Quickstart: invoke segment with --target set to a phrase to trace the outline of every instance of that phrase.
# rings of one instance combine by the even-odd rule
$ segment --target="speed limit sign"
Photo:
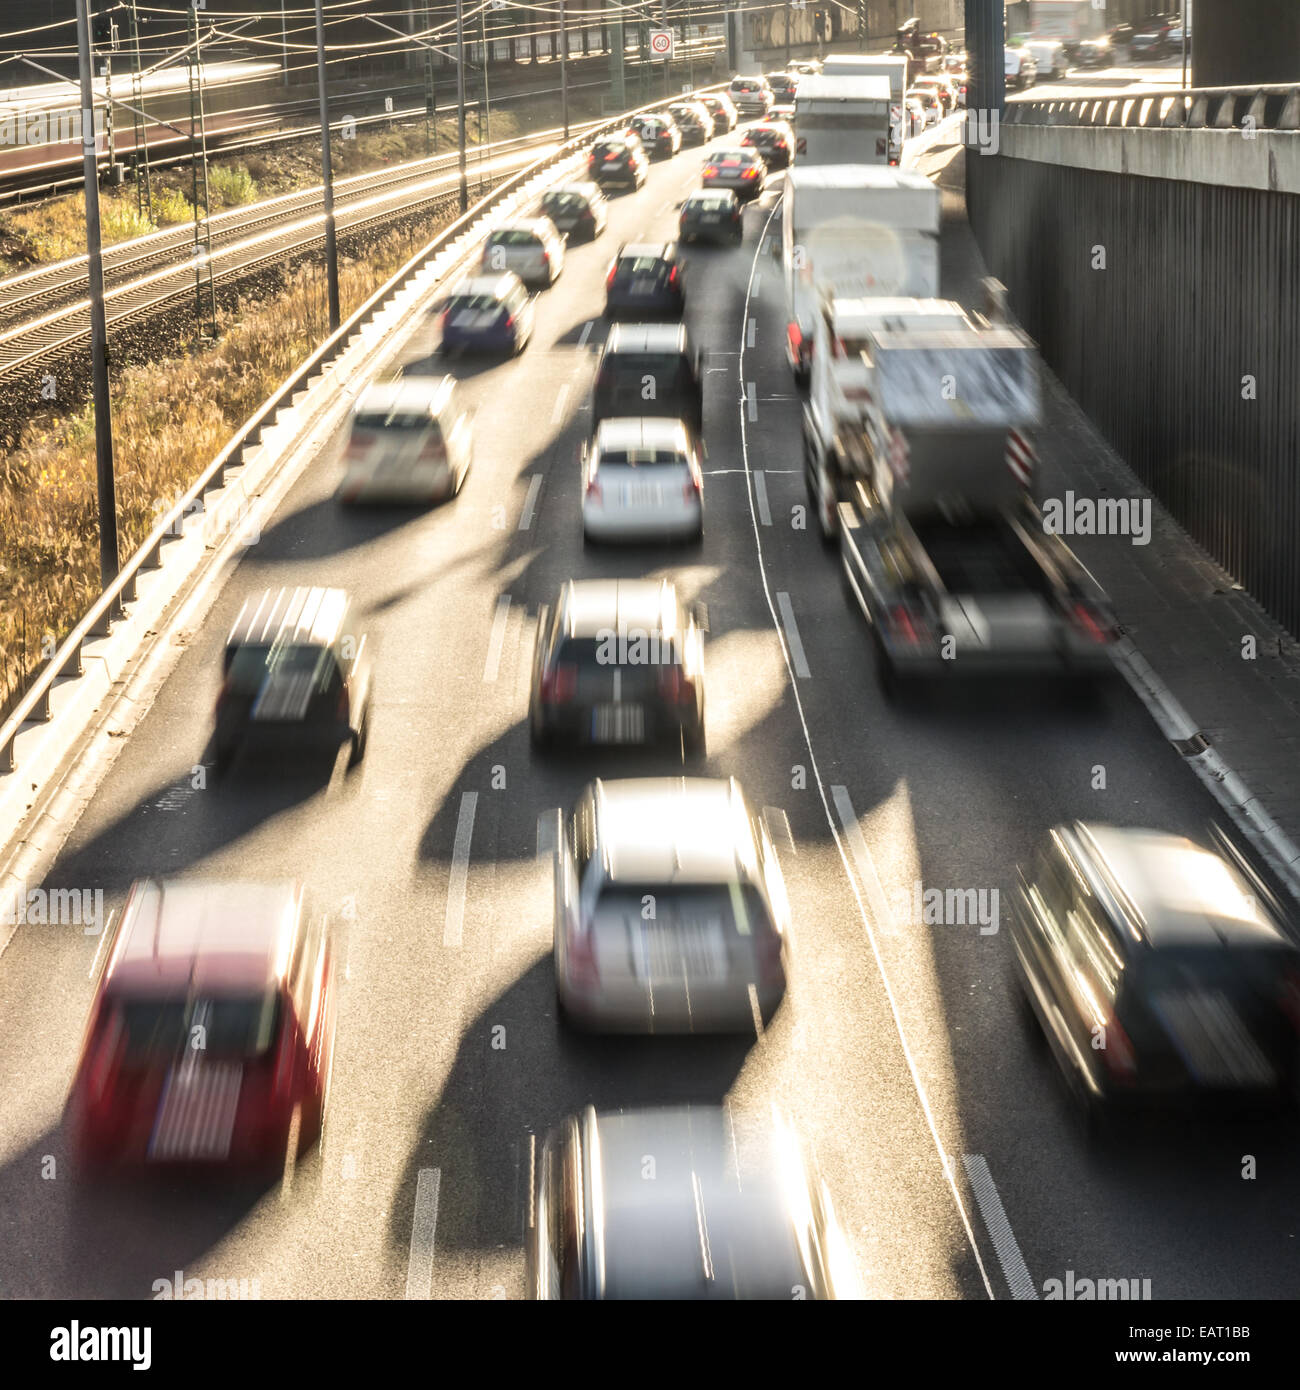
[[[650,31],[650,51],[655,57],[669,59],[673,58],[674,39],[672,30],[655,29]]]

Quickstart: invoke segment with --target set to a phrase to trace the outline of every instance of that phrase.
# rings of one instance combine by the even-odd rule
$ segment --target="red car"
[[[98,985],[68,1105],[68,1119],[76,1153],[87,1172],[147,1168],[283,1170],[295,1139],[294,1160],[319,1142],[323,1131],[333,1053],[335,1010],[332,955],[327,923],[307,907],[300,885],[141,880],[132,885]]]

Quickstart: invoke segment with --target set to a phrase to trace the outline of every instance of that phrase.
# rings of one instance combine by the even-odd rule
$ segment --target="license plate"
[[[643,937],[643,949],[637,962],[638,973],[653,980],[718,979],[726,969],[725,951],[717,930],[695,922],[670,924],[648,924]]]
[[[592,737],[594,741],[614,743],[639,742],[644,740],[644,710],[640,704],[601,704],[592,711]]]
[[[647,484],[625,486],[622,495],[622,501],[625,506],[659,506],[663,504],[664,498],[663,489],[659,486]]]
[[[701,216],[700,220],[704,223],[718,223],[721,219],[721,215],[717,213],[709,213]]]

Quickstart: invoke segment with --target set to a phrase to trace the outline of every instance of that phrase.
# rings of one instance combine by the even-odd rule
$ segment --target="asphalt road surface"
[[[1155,1298],[1296,1298],[1300,1201],[1288,1130],[1260,1122],[1135,1127],[1099,1150],[1089,1147],[1048,1054],[1023,1024],[1013,989],[1006,919],[1015,870],[1050,825],[1079,816],[1198,833],[1216,809],[1123,686],[1083,704],[1045,686],[942,694],[909,711],[890,708],[878,690],[867,635],[842,596],[835,560],[803,524],[798,401],[784,362],[781,273],[763,241],[778,228],[772,194],[748,211],[741,249],[688,251],[688,322],[706,351],[706,539],[701,551],[582,549],[577,448],[588,430],[606,265],[619,242],[672,236],[678,202],[699,180],[699,153],[686,152],[654,169],[644,190],[614,199],[604,236],[570,252],[562,279],[539,298],[536,338],[508,363],[451,365],[477,409],[475,462],[461,497],[429,513],[356,515],[336,507],[337,447],[320,456],[234,571],[68,842],[46,886],[103,887],[112,911],[138,875],[304,880],[341,929],[337,1049],[326,1153],[274,1188],[195,1191],[163,1181],[113,1194],[81,1191],[69,1173],[60,1119],[86,1016],[99,940],[68,927],[21,926],[0,962],[0,1297],[150,1297],[159,1278],[258,1279],[262,1298],[521,1298],[533,1146],[552,1123],[589,1102],[604,1107],[725,1098],[741,1114],[783,1105],[817,1153],[870,1297],[1040,1298],[1049,1278],[1149,1278]],[[667,575],[708,605],[708,772],[738,775],[755,807],[771,807],[795,922],[789,997],[765,1033],[745,1039],[575,1040],[557,1027],[550,959],[551,875],[535,855],[538,813],[571,802],[589,777],[674,773],[670,755],[622,753],[541,761],[530,752],[525,711],[536,614],[568,577]],[[193,787],[208,748],[221,645],[244,596],[271,584],[342,585],[355,595],[376,651],[369,750],[357,771],[243,765],[227,784]],[[916,883],[1000,893],[1001,930],[917,923]],[[974,267],[959,204],[946,202],[944,291],[973,298]],[[469,863],[452,873],[459,826]]]

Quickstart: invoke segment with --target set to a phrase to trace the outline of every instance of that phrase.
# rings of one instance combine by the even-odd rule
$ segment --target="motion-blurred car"
[[[1175,50],[1170,38],[1171,31],[1181,23],[1179,13],[1171,11],[1151,14],[1133,23],[1131,34],[1128,39],[1129,61],[1135,63],[1161,57]]]
[[[517,353],[523,351],[532,336],[534,325],[533,305],[523,284],[512,271],[489,276],[473,276],[459,282],[445,299],[435,306],[438,353],[447,354],[460,352]]]
[[[680,421],[653,417],[607,418],[598,425],[592,440],[581,447],[583,491],[582,512],[584,542],[667,540],[701,540],[703,535],[704,515],[702,474],[698,444],[689,429]]]
[[[1024,45],[1034,57],[1038,76],[1053,80],[1064,75],[1067,68],[1067,60],[1064,45],[1057,40],[1030,40]]]
[[[543,193],[539,209],[563,235],[573,240],[594,239],[602,232],[608,220],[608,202],[600,188],[590,181],[559,186]]]
[[[939,98],[941,114],[947,114],[957,107],[957,91],[955,86],[947,76],[939,74],[933,74],[916,77],[912,90],[933,92]]]
[[[917,97],[906,97],[905,102],[905,108],[907,112],[907,123],[905,139],[923,133],[929,123],[925,104]]]
[[[510,222],[492,230],[485,240],[480,263],[480,273],[490,275],[508,271],[516,274],[525,285],[542,288],[551,286],[562,272],[564,264],[564,240],[548,216],[523,221]]]
[[[702,610],[683,604],[669,581],[635,580],[568,581],[552,607],[544,605],[539,614],[530,699],[530,736],[533,747],[545,751],[560,741],[581,745],[670,743],[693,757],[703,754],[705,742]]]
[[[671,158],[681,149],[683,138],[682,132],[668,111],[639,114],[633,117],[629,123],[628,131],[637,135],[651,159]]]
[[[907,90],[906,95],[907,100],[917,100],[921,105],[924,112],[927,126],[936,125],[942,120],[944,112],[942,102],[937,91],[933,88],[915,86]]]
[[[703,399],[701,358],[683,324],[614,324],[603,348],[593,391],[593,429],[605,418],[651,415],[686,422],[698,438],[703,435]],[[646,381],[653,383],[653,393],[647,398]]]
[[[798,76],[792,72],[785,71],[765,74],[765,78],[773,97],[774,104],[793,104],[798,86]]]
[[[751,125],[742,138],[742,147],[757,149],[768,169],[779,169],[788,167],[793,156],[794,144],[794,131],[784,122],[767,121]]]
[[[678,256],[676,243],[641,243],[622,246],[608,268],[605,289],[605,316],[609,318],[682,317],[686,301],[683,266]]]
[[[963,73],[967,70],[967,55],[964,51],[951,51],[944,56],[942,67],[943,71],[951,75]]]
[[[789,1122],[779,1114],[763,1125],[736,1124],[729,1109],[711,1106],[598,1114],[592,1106],[550,1131],[538,1154],[528,1266],[531,1294],[536,1299],[732,1300],[861,1299],[862,1289],[826,1183]],[[652,1181],[647,1181],[646,1156],[653,1156]]]
[[[1075,58],[1076,66],[1080,68],[1105,68],[1113,66],[1116,61],[1109,36],[1104,35],[1084,40],[1077,47]]]
[[[1037,76],[1036,64],[1032,53],[1026,48],[1013,48],[1009,47],[1004,50],[1004,68],[1005,84],[1008,89],[1025,89],[1035,84]]]
[[[707,189],[730,189],[741,202],[751,201],[760,196],[766,185],[766,164],[759,151],[751,147],[736,147],[715,151],[706,160],[702,174],[702,186]]]
[[[727,189],[699,190],[686,198],[682,205],[679,220],[679,241],[684,244],[703,242],[725,245],[739,245],[743,239],[743,211],[735,194]]]
[[[208,1176],[217,1168],[279,1172],[322,1140],[328,1099],[335,1029],[334,969],[327,923],[306,904],[300,885],[146,879],[133,884],[113,936],[95,994],[67,1108],[75,1152],[87,1174],[164,1168]]]
[[[260,751],[308,746],[336,749],[342,742],[350,745],[349,767],[359,762],[365,751],[372,669],[365,639],[347,594],[340,589],[298,587],[271,589],[245,602],[227,639],[223,660],[223,683],[216,701],[214,747],[217,770],[226,771],[241,750]]]
[[[794,76],[817,75],[822,71],[823,66],[820,60],[811,59],[792,61],[788,66],[788,71]]]
[[[374,383],[364,389],[353,407],[339,496],[344,503],[389,502],[429,503],[455,495],[462,486],[472,459],[472,413],[463,405],[454,377],[410,377]]]
[[[1092,1125],[1114,1106],[1134,1107],[1255,1096],[1295,1102],[1300,1052],[1300,952],[1288,937],[1274,898],[1235,849],[1225,841],[1220,855],[1172,833],[1076,823],[1054,829],[1030,869],[1020,871],[1011,935],[1021,985],[1030,1009]]]
[[[669,112],[681,132],[682,145],[702,145],[712,138],[714,125],[713,116],[703,104],[697,101],[674,103],[669,108]]]
[[[607,186],[619,186],[640,189],[648,178],[648,162],[639,138],[633,135],[604,137],[593,144],[587,163],[587,176],[603,188]]]
[[[738,77],[731,82],[728,94],[738,113],[741,120],[767,117],[773,103],[773,95],[764,77]]]
[[[738,120],[737,110],[726,93],[701,96],[700,102],[710,114],[712,121],[712,135],[726,133],[735,128]]]
[[[554,959],[558,1006],[569,1025],[604,1032],[752,1032],[772,1017],[785,994],[789,910],[781,871],[766,826],[750,809],[736,779],[663,777],[592,782],[561,826],[555,862]],[[685,699],[692,675],[683,668],[678,679]]]

